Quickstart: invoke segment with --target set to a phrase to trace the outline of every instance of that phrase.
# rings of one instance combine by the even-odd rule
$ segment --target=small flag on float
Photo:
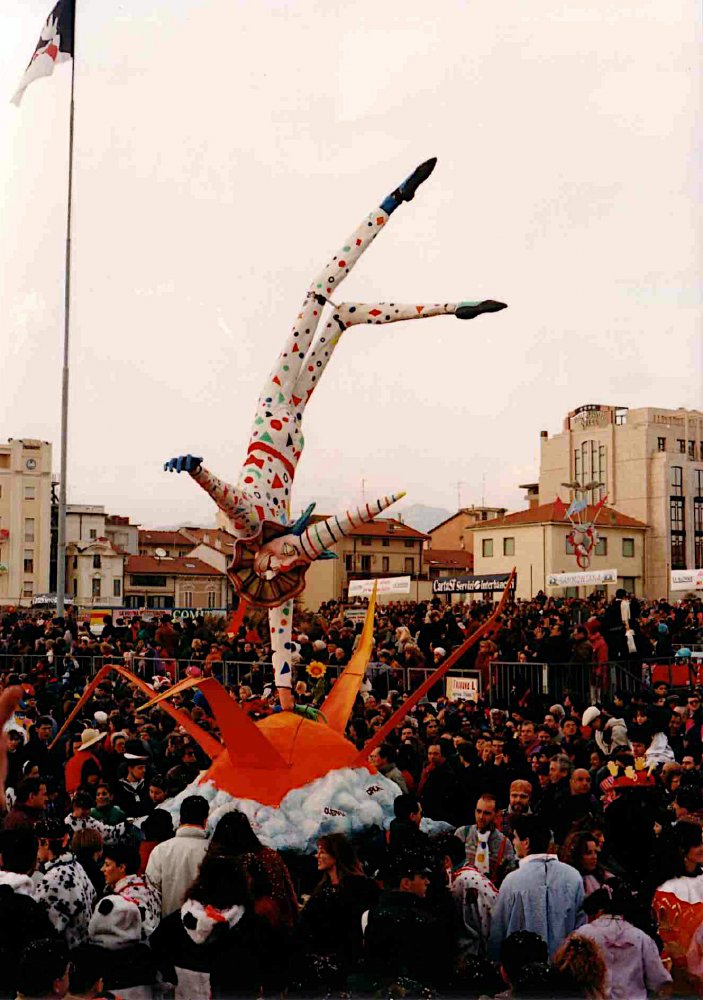
[[[19,106],[24,92],[28,85],[36,79],[52,74],[56,63],[67,61],[74,56],[75,0],[58,0],[50,14],[41,32],[37,45],[17,90],[12,99],[12,103]]]

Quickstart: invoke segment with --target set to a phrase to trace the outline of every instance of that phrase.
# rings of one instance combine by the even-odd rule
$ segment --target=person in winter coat
[[[401,978],[409,979],[419,987],[440,987],[447,979],[452,967],[451,936],[446,934],[445,925],[435,917],[425,902],[431,874],[424,866],[423,859],[396,858],[387,873],[388,890],[383,893],[375,906],[369,912],[364,935],[364,971],[373,992],[389,989]]]
[[[263,846],[252,829],[248,818],[244,813],[234,810],[222,816],[217,824],[208,847],[206,856],[221,855],[235,859],[246,875],[255,912],[268,918],[273,927],[292,929],[299,911],[299,906],[289,871],[283,859],[274,849]]]
[[[180,824],[174,838],[166,840],[155,847],[149,856],[145,874],[151,884],[161,895],[162,916],[167,916],[180,909],[188,891],[195,880],[201,862],[205,855],[208,844],[205,827],[209,812],[209,803],[201,795],[191,795],[182,800],[180,811]]]
[[[355,964],[362,950],[361,917],[377,900],[379,893],[376,883],[365,876],[352,845],[343,834],[330,834],[319,838],[317,852],[317,866],[322,878],[301,911],[298,925],[299,947],[302,968],[298,972],[298,980],[306,990],[313,992],[322,987],[333,989],[343,989],[348,974]]]
[[[0,996],[14,996],[17,990],[17,978],[19,959],[22,952],[33,940],[53,938],[56,933],[45,911],[34,898],[34,885],[31,876],[36,867],[38,842],[36,835],[31,830],[19,829],[14,831],[5,831],[0,834],[0,910]]]
[[[102,872],[104,876],[107,893],[121,896],[137,906],[141,920],[141,941],[146,941],[156,927],[161,917],[161,898],[146,876],[137,875],[140,865],[140,856],[138,848],[130,844],[106,845],[103,850],[103,859]]]
[[[38,857],[41,864],[41,876],[36,887],[36,898],[45,909],[54,928],[63,935],[70,949],[88,941],[88,927],[95,900],[95,891],[89,877],[68,848],[69,833],[64,823],[58,820],[44,820],[34,829],[39,840]]]
[[[164,979],[175,985],[175,1000],[207,1000],[211,997],[258,996],[262,989],[279,986],[271,930],[267,921],[254,913],[244,872],[231,858],[211,854],[203,861],[197,878],[179,909],[162,920],[150,939],[151,949]]]
[[[114,826],[125,821],[126,817],[125,813],[117,806],[113,804],[111,791],[109,786],[105,784],[99,784],[96,789],[95,796],[95,805],[91,808],[90,813],[91,818],[95,819],[108,826]]]
[[[606,756],[613,754],[622,749],[628,749],[630,745],[627,730],[627,725],[623,719],[613,717],[602,708],[595,706],[590,706],[583,713],[582,726],[591,726],[597,748]]]
[[[156,964],[147,945],[143,941],[143,921],[137,901],[122,895],[108,894],[99,901],[91,918],[89,926],[90,946],[100,950],[100,964],[105,990],[118,993],[122,1000],[151,1000],[153,989],[157,976]]]
[[[492,916],[489,951],[494,958],[499,958],[502,940],[514,931],[527,930],[537,933],[547,941],[550,955],[554,954],[567,936],[586,920],[582,909],[584,890],[581,876],[574,868],[561,862],[550,851],[551,831],[538,817],[524,816],[515,820],[513,840],[519,860],[519,869],[508,874],[501,886]]]
[[[590,919],[589,923],[579,928],[573,935],[590,939],[598,946],[606,965],[606,988],[605,995],[613,1000],[645,1000],[650,994],[658,994],[673,979],[662,963],[655,941],[625,918],[633,903],[632,894],[623,883],[612,880],[603,888],[596,890],[585,902],[584,909]]]

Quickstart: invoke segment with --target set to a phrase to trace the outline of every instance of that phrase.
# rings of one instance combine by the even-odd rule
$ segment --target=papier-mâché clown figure
[[[356,324],[382,324],[443,315],[467,319],[506,308],[504,304],[493,300],[434,304],[335,302],[336,290],[402,202],[411,201],[419,185],[429,177],[437,163],[434,158],[423,163],[364,220],[309,286],[302,308],[260,395],[246,457],[236,485],[227,484],[203,467],[201,458],[187,454],[170,460],[163,466],[167,471],[186,472],[207,492],[229,519],[236,541],[228,573],[240,598],[253,606],[268,608],[275,682],[282,709],[293,709],[291,660],[293,599],[302,591],[307,567],[316,559],[336,557],[329,549],[354,528],[373,519],[404,494],[394,494],[318,522],[311,522],[312,504],[296,522],[290,523],[291,494],[297,465],[303,449],[302,421],[305,409],[343,333]],[[323,312],[328,305],[332,311],[318,333]]]

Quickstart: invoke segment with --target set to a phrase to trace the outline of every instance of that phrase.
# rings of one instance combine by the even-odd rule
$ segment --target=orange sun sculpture
[[[401,706],[360,752],[344,735],[372,650],[376,592],[371,596],[359,645],[350,662],[336,681],[321,707],[320,718],[312,720],[293,712],[280,712],[254,723],[215,678],[188,678],[154,697],[154,691],[147,683],[121,666],[104,666],[86,689],[52,744],[58,741],[103,679],[114,670],[148,695],[150,700],[139,708],[140,712],[159,704],[197,742],[212,761],[210,768],[197,780],[199,784],[211,783],[234,798],[252,800],[264,806],[278,807],[287,794],[303,787],[333,771],[348,768],[365,768],[375,775],[375,768],[368,761],[368,754],[385,739],[427,692],[476,643],[495,630],[497,621],[506,603],[515,573],[514,569],[496,610]],[[169,697],[193,687],[199,687],[206,697],[219,728],[221,743],[195,723],[187,714],[169,703]]]

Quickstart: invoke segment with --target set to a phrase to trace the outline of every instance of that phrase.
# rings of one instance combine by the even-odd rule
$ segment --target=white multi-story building
[[[106,517],[104,505],[67,505],[66,524],[66,571],[67,593],[78,607],[121,607],[123,602],[123,573],[125,556],[121,549],[116,548],[106,532]]]
[[[31,605],[34,595],[49,591],[51,539],[51,473],[52,447],[48,442],[25,438],[9,440],[0,444],[0,605]]]

